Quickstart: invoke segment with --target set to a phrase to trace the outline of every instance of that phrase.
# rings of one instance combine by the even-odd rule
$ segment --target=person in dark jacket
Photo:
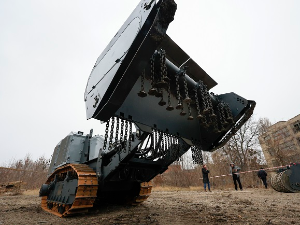
[[[204,187],[205,192],[206,190],[206,186],[207,186],[209,191],[211,191],[210,189],[209,176],[208,178],[209,170],[208,171],[207,167],[204,163],[202,170],[203,179]]]
[[[237,190],[237,182],[239,185],[239,187],[241,191],[243,190],[242,185],[240,179],[240,167],[236,166],[235,165],[234,163],[230,163],[230,172],[232,175],[235,187],[235,190]]]
[[[257,174],[260,179],[262,180],[265,187],[266,189],[267,187],[267,181],[266,180],[267,176],[267,172],[262,168],[261,167]]]

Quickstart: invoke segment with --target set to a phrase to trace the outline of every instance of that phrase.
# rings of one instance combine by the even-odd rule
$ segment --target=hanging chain
[[[223,102],[221,102],[218,104],[218,108],[220,115],[220,123],[221,121],[222,125],[226,125],[224,126],[228,125],[228,122],[226,120],[224,106]]]
[[[194,164],[198,164],[196,162],[195,147],[195,146],[191,146],[192,158]]]
[[[115,141],[115,147],[117,145],[119,138],[119,119],[120,118],[116,117],[116,123],[117,121],[116,126]]]
[[[167,138],[165,133],[163,133],[163,139],[162,146],[163,144],[163,149],[164,155],[166,153],[168,148],[167,147],[166,138]]]
[[[203,166],[203,155],[202,150],[197,147],[196,147],[198,151],[199,155],[198,154],[199,160],[198,160],[201,166],[202,164]]]
[[[180,154],[180,151],[182,146],[181,145],[180,139],[177,137],[178,144],[177,147],[178,145],[175,157],[176,160],[177,158],[177,161],[180,161],[180,156],[179,158]]]
[[[190,103],[191,101],[191,100],[188,93],[188,89],[185,73],[187,71],[183,70],[183,80],[184,84],[185,98],[183,101],[187,103]]]
[[[165,148],[167,148],[167,146],[165,146],[165,144],[166,134],[163,132],[160,133],[161,137],[161,144],[162,146],[160,156],[163,157],[164,156],[166,151],[165,152]]]
[[[131,150],[132,140],[132,123],[133,122],[129,121],[129,142],[128,146],[129,152]]]
[[[201,80],[197,83],[199,83],[199,87],[203,105],[203,113],[206,114],[208,113],[210,109],[209,108],[208,97],[207,99],[208,93],[206,88],[206,84],[205,86],[204,84]]]
[[[212,123],[216,123],[217,121],[217,116],[214,112],[213,106],[212,105],[212,101],[209,95],[208,94],[209,104],[211,108],[211,114],[209,115],[212,122]],[[213,93],[211,91],[211,95],[213,95],[217,100],[217,96]]]
[[[148,92],[148,94],[153,96],[154,95],[155,95],[157,91],[156,90],[154,87],[155,85],[155,64],[154,66],[155,62],[155,57],[156,51],[152,56],[150,62],[151,73],[150,78],[151,76],[150,80],[151,78],[151,88]]]
[[[217,121],[217,117],[214,113],[213,107],[212,105],[212,101],[207,89],[207,86],[201,81],[197,82],[199,83],[200,90],[203,106],[203,114],[205,115],[209,115],[210,121],[211,122],[207,122],[206,120],[207,125],[211,125],[216,123]]]
[[[152,132],[150,138],[151,136],[151,142],[150,146],[151,148],[151,154],[152,158],[155,158],[155,137],[154,128],[152,128]]]
[[[166,136],[164,132],[162,132],[160,133],[161,137],[161,151],[160,149],[161,153],[161,156],[164,156],[166,152],[165,148],[166,146],[165,147],[165,142]]]
[[[208,86],[204,85],[205,98],[207,105],[209,109],[208,113],[209,115],[209,113],[212,109],[212,105],[210,96],[209,95],[209,91],[208,93],[207,87]]]
[[[161,65],[162,77],[161,77],[168,85],[169,79],[167,75],[166,57],[166,51],[163,49],[161,49]]]
[[[228,103],[224,103],[224,108],[227,116],[226,119],[230,124],[234,123],[233,116]]]
[[[111,127],[109,140],[109,144],[108,149],[111,150],[112,146],[113,133],[114,129],[114,124],[115,120],[114,122],[114,117],[111,117]]]
[[[123,135],[124,125],[124,121],[125,120],[121,119],[121,125],[120,138],[120,143],[123,144],[122,141],[123,143]]]
[[[155,74],[155,64],[154,66],[155,62],[155,53],[154,53],[151,58],[150,63],[150,68],[151,72],[150,70],[151,74],[150,76],[151,78],[151,83],[153,87],[155,76],[154,78]]]
[[[170,89],[168,89],[168,106],[172,105],[171,104],[170,91]]]
[[[138,94],[139,97],[146,97],[147,95],[147,94],[144,90],[144,85],[145,73],[145,69],[144,69],[141,75],[141,89],[139,93]]]
[[[167,139],[168,147],[168,151],[171,151],[171,144],[172,146],[171,139],[171,135],[169,134],[167,134]]]
[[[174,159],[177,159],[175,160],[179,162],[180,160],[181,162],[181,158],[179,157],[181,148],[182,146],[181,147],[181,143],[179,139],[180,138],[177,138],[178,142],[177,151]]]
[[[152,128],[152,141],[151,139],[152,143],[153,155],[152,153],[153,158],[157,157],[155,155],[156,151],[155,146],[155,139],[156,141],[155,136],[155,130],[156,129]]]
[[[196,85],[194,89],[195,97],[196,105],[197,113],[197,115],[198,113],[197,118],[202,120],[203,119],[203,115],[201,114],[199,101],[198,94],[198,88]]]
[[[169,148],[170,155],[174,154],[174,136],[172,135],[170,135],[170,142],[171,146]]]
[[[109,119],[106,123],[105,135],[103,147],[103,150],[106,150],[107,141],[108,137],[109,127],[109,121],[110,121]]]
[[[206,115],[209,111],[209,104],[207,99],[208,93],[205,88],[206,87],[202,81],[200,79],[198,82],[201,99],[201,101],[203,108],[203,114],[201,114],[201,110],[200,103],[198,96],[198,92],[196,89],[195,92],[196,104],[197,106],[198,116],[197,116],[200,120],[201,124],[205,127],[207,127],[209,126],[206,118]]]
[[[161,146],[163,141],[162,137],[163,139],[162,132],[160,131],[158,131],[158,137],[159,143],[157,148],[158,152],[158,157],[162,157],[163,155],[162,146]]]
[[[180,92],[179,79],[179,74],[176,74],[175,77],[176,93],[177,100],[177,104],[176,109],[180,109],[178,110],[182,109],[183,105],[182,107],[181,96]]]
[[[167,87],[168,97],[168,105],[166,109],[166,110],[170,111],[174,110],[174,108],[171,104],[171,86],[170,79],[165,76],[166,81],[167,79],[166,85],[167,83],[166,89]],[[164,57],[164,61],[165,61],[165,52],[163,53]],[[165,63],[164,62],[164,67],[165,67]],[[166,72],[166,69],[165,70]]]
[[[156,130],[154,130],[155,136],[155,149],[154,147],[155,151],[155,157],[158,157],[158,131]]]
[[[173,154],[173,159],[176,159],[177,151],[178,151],[178,147],[176,146],[178,146],[178,142],[179,142],[177,137],[175,136],[172,137],[173,141],[173,146],[172,150]],[[175,158],[174,156],[175,154]]]
[[[210,117],[211,121],[212,124],[216,122],[216,117],[217,117],[214,113],[213,107],[212,105],[212,101],[206,88],[207,88],[206,85],[204,86],[206,90],[206,99],[209,110],[208,113]]]
[[[141,90],[144,91],[144,85],[145,73],[145,69],[144,69],[141,76]]]
[[[156,84],[155,84],[157,88],[163,88],[167,89],[168,87],[169,78],[167,77],[166,60],[166,55],[165,50],[161,49],[156,53],[160,56],[159,61],[160,66],[159,71],[158,78]]]
[[[211,109],[212,109],[211,106],[210,102],[209,101],[210,97],[209,99],[209,94],[206,88],[206,85],[203,85],[204,99],[205,104],[206,106],[204,110],[203,111],[204,114],[209,114]]]
[[[204,113],[208,111],[208,104],[206,100],[206,93],[208,93],[204,91],[204,85],[202,81],[200,80],[198,81],[199,87],[199,89],[203,107],[203,113],[204,115],[203,114],[201,121],[200,119],[201,124],[205,127],[208,127],[209,126],[207,122],[206,115]],[[199,106],[200,110],[200,114],[201,113],[200,102],[198,101]]]
[[[128,121],[125,121],[125,126],[124,141],[124,152],[126,152],[127,145],[127,141],[128,129]]]
[[[174,108],[171,104],[171,97],[170,88],[170,84],[168,87],[168,105],[166,109],[166,110],[170,111],[174,110]]]

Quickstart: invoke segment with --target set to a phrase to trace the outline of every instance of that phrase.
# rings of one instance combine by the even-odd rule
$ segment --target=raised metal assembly
[[[300,192],[300,185],[299,187],[300,179],[300,164],[298,163],[291,163],[290,165],[284,168],[279,169],[275,175],[271,177],[271,186],[272,186],[274,190],[281,192],[293,193]]]
[[[209,91],[218,84],[183,50],[166,33],[169,25],[174,19],[177,6],[174,0],[141,0],[138,5],[98,58],[89,77],[84,95],[87,115],[87,119],[93,118],[106,123],[105,136],[93,136],[92,131],[86,135],[79,133],[72,133],[63,139],[56,147],[54,151],[49,171],[49,178],[41,188],[42,204],[43,209],[61,217],[82,212],[91,207],[95,201],[124,201],[137,204],[147,199],[151,192],[151,179],[167,170],[168,166],[178,159],[191,148],[194,163],[203,164],[202,151],[213,151],[224,145],[247,120],[252,114],[256,103],[246,99],[232,92],[218,95]]]

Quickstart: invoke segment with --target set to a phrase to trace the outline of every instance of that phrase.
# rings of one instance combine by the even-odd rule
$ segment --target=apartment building
[[[269,127],[267,131],[259,137],[259,140],[266,159],[267,163],[269,167],[285,165],[291,162],[300,162],[300,114],[287,121],[280,121]]]

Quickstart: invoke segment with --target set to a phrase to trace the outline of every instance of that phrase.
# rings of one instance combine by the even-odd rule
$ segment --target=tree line
[[[258,137],[265,133],[267,131],[268,127],[272,125],[268,118],[264,118],[256,119],[252,116],[236,133],[227,143],[227,144],[213,153],[203,152],[203,161],[209,167],[211,177],[229,174],[229,163],[233,162],[240,167],[242,171],[256,170],[260,168],[261,166],[266,167],[266,162],[262,150],[260,146]],[[14,170],[0,169],[0,184],[2,183],[14,181],[22,181],[26,184],[25,189],[34,189],[38,188],[46,181],[50,160],[43,157],[33,161],[28,155],[24,159],[13,162],[7,167],[19,170]],[[202,165],[196,165],[192,163],[192,159],[186,153],[179,161],[174,163],[165,173],[156,177],[153,181],[154,185],[159,186],[174,186],[179,187],[202,186],[202,172],[201,174]],[[259,187],[262,183],[257,177],[256,173],[246,173],[241,176],[241,179],[245,187]],[[211,179],[211,184],[217,188],[225,188],[232,187],[232,180],[231,176],[223,176],[225,177]],[[284,155],[278,149],[276,157],[281,157],[281,161],[283,161]]]

